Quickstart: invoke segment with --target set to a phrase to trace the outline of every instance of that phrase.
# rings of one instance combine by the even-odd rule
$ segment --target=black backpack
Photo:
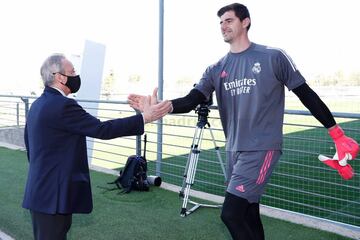
[[[118,178],[113,182],[108,184],[114,184],[125,193],[129,193],[133,190],[142,191],[149,191],[149,184],[147,180],[147,162],[145,157],[146,151],[146,134],[144,137],[144,156],[133,155],[128,157],[127,161],[124,168],[120,170],[120,174]]]

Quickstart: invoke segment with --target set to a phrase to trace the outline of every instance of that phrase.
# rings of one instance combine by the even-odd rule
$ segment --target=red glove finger
[[[342,178],[346,180],[350,180],[354,175],[354,171],[350,164],[345,165],[347,166],[340,166],[340,169],[339,167],[338,172]]]
[[[345,166],[341,166],[338,161],[337,159],[331,159],[323,155],[319,155],[319,160],[321,161],[328,166],[338,171],[339,175],[344,179],[347,180],[351,179],[354,175],[354,171],[350,164],[348,164]]]

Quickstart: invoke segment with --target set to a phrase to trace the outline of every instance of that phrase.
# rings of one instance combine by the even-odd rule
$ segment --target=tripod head
[[[213,98],[212,94],[211,94],[208,100],[206,100],[199,104],[195,109],[195,113],[199,114],[198,115],[198,118],[197,127],[202,128],[203,128],[207,125],[209,128],[210,126],[210,125],[208,121],[208,115],[210,111],[209,108],[213,103]],[[197,84],[194,84],[194,88],[196,85]]]
[[[196,112],[198,115],[198,121],[197,126],[201,128],[203,128],[206,126],[210,127],[210,125],[208,121],[208,116],[210,111],[209,106],[211,106],[213,103],[212,99],[212,95],[211,95],[208,101],[204,101],[203,103],[199,104],[195,110],[195,114]]]
[[[199,114],[198,115],[198,119],[197,126],[201,128],[203,128],[207,125],[209,128],[210,126],[210,125],[208,121],[208,115],[210,111],[209,106],[205,104],[201,104],[195,109],[195,113]]]

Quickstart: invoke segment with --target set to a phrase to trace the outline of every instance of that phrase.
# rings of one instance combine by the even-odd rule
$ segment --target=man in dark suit
[[[38,240],[47,240],[65,239],[71,226],[73,213],[90,213],[93,207],[88,164],[86,141],[86,136],[103,139],[110,139],[122,136],[137,135],[144,134],[144,124],[159,119],[170,111],[171,104],[168,100],[155,105],[150,103],[150,96],[145,100],[146,110],[141,114],[119,119],[110,120],[103,122],[86,112],[74,99],[68,98],[66,96],[79,90],[81,83],[80,76],[76,74],[72,63],[63,54],[54,54],[47,58],[43,64],[40,71],[45,87],[43,94],[33,103],[28,113],[24,136],[29,164],[29,169],[24,198],[22,206],[30,210],[34,234],[34,238]]]

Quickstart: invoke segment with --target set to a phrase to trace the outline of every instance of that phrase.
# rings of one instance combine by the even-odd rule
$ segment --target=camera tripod
[[[179,197],[183,198],[183,202],[180,214],[181,217],[184,217],[190,214],[196,210],[200,207],[206,207],[219,208],[223,205],[201,204],[190,200],[189,197],[191,187],[194,183],[199,157],[201,150],[201,144],[203,136],[204,131],[207,127],[210,131],[211,137],[214,144],[218,159],[225,178],[226,174],[225,170],[219,149],[219,148],[216,144],[210,125],[208,121],[208,114],[210,111],[207,105],[201,104],[195,111],[198,115],[198,121],[196,127],[194,136],[184,173],[184,178],[181,190],[180,189]],[[187,210],[187,204],[190,203],[194,205],[191,209]]]

